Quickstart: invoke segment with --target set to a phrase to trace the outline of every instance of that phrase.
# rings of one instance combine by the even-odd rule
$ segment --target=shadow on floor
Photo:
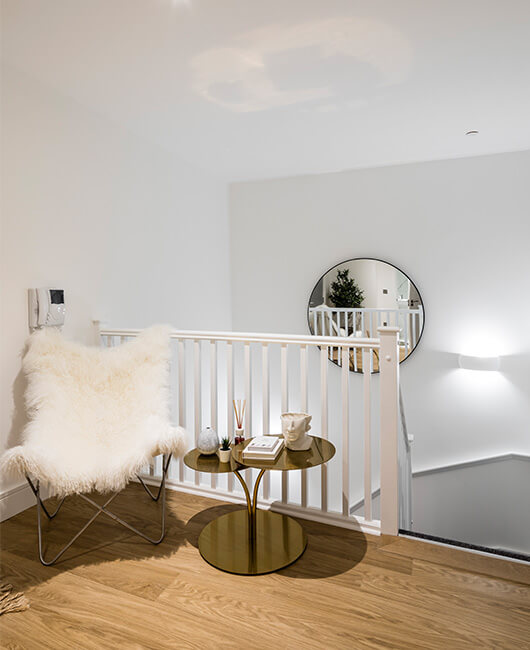
[[[189,520],[185,528],[185,533],[187,541],[198,550],[198,539],[203,528],[209,523],[215,519],[225,514],[238,510],[246,509],[244,506],[236,504],[222,504],[224,505],[213,506],[197,513]]]
[[[130,580],[119,564],[124,561],[171,558],[180,548],[188,544],[197,549],[199,536],[205,525],[217,517],[232,511],[244,509],[242,505],[224,504],[207,507],[213,501],[200,497],[167,491],[166,538],[156,547],[101,514],[57,563],[50,567],[41,566],[38,557],[36,517],[36,505],[2,524],[0,542],[3,580],[10,582],[22,590],[41,584],[63,573],[70,572],[99,576],[98,565],[106,565],[101,574],[108,572],[110,564],[113,579],[120,583]],[[282,576],[295,579],[317,579],[339,575],[347,572],[361,562],[367,550],[368,542],[362,533],[306,520],[297,519],[308,535],[308,545],[302,556],[293,564],[278,572]],[[158,535],[160,518],[160,504],[154,504],[139,484],[130,484],[113,503],[113,512],[150,536]],[[44,524],[45,556],[51,558],[94,513],[93,509],[79,497],[69,497],[54,520]],[[128,590],[147,588],[154,577],[152,571],[165,572],[161,565],[145,564],[140,582],[136,587],[129,585]],[[46,502],[53,511],[54,498]],[[100,503],[105,498],[100,495],[94,498]],[[177,516],[179,512],[184,515],[184,520]]]
[[[0,540],[1,556],[1,578],[16,585],[17,589],[23,590],[41,583],[59,574],[74,569],[123,560],[137,560],[168,557],[186,543],[185,524],[176,514],[169,497],[166,509],[166,536],[160,545],[153,545],[102,514],[94,522],[74,543],[54,565],[46,567],[41,564],[38,557],[36,505],[2,523]],[[67,498],[57,516],[50,522],[43,516],[44,552],[46,559],[53,557],[96,511],[78,496]],[[158,537],[160,530],[161,504],[153,502],[140,485],[131,484],[111,503],[113,512],[149,536]],[[56,500],[52,498],[45,501],[50,510],[54,510]],[[91,495],[96,502],[103,503],[106,497],[99,495]]]

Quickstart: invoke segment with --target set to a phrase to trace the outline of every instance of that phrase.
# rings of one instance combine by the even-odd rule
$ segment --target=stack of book
[[[284,445],[284,441],[283,438],[275,436],[261,436],[259,437],[253,438],[243,451],[242,456],[243,460],[275,460],[281,451]]]

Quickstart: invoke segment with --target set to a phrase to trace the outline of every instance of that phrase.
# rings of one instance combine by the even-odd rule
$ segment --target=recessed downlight
[[[479,133],[479,131],[477,130],[471,130],[467,132],[466,131],[466,136],[471,136],[480,134]]]

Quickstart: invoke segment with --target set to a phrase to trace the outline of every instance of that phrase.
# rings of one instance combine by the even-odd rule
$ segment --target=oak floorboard
[[[445,588],[449,593],[472,594],[474,598],[481,599],[495,598],[496,601],[503,602],[514,605],[526,604],[530,607],[530,590],[527,585],[507,580],[502,580],[482,574],[478,574],[461,569],[449,568],[440,564],[431,563],[427,561],[414,559],[413,563],[412,574],[416,579],[425,578]]]
[[[529,649],[530,597],[525,566],[402,538],[380,538],[314,522],[299,520],[308,534],[308,549],[296,563],[278,572],[260,576],[238,576],[218,571],[203,561],[196,546],[202,527],[214,517],[242,506],[225,504],[198,496],[168,491],[168,533],[163,543],[154,547],[103,517],[79,539],[56,566],[44,567],[38,561],[36,549],[35,507],[1,524],[2,575],[30,598],[30,610],[1,617],[0,647],[16,649],[174,648],[279,650],[285,648],[330,649],[463,650],[481,648]],[[158,512],[140,486],[132,484],[119,499],[114,510],[136,526],[156,527]],[[51,553],[93,511],[73,498],[47,530]]]
[[[452,548],[414,539],[401,537],[391,538],[382,538],[381,545],[381,552],[386,555],[406,557],[425,560],[434,564],[440,564],[449,567],[486,575],[524,584],[530,586],[530,564],[506,560],[501,558],[482,555],[456,548]]]

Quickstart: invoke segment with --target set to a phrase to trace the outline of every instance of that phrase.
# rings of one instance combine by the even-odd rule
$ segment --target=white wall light
[[[471,370],[486,371],[498,371],[500,368],[500,356],[489,357],[485,357],[465,355],[460,354],[458,358],[458,363],[460,368]]]

